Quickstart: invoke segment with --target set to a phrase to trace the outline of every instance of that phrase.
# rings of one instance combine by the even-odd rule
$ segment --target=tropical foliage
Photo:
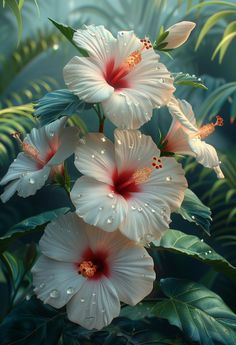
[[[196,31],[188,44],[176,51],[159,52],[173,75],[179,98],[185,98],[193,103],[199,124],[208,123],[218,113],[223,114],[225,124],[215,141],[220,153],[221,166],[226,179],[217,180],[210,170],[199,166],[192,158],[185,159],[179,157],[184,166],[189,183],[182,206],[175,214],[171,227],[159,241],[154,241],[147,249],[154,260],[158,279],[152,295],[135,307],[122,306],[121,315],[101,331],[88,331],[68,321],[64,308],[57,310],[41,303],[34,295],[30,270],[38,255],[38,241],[49,221],[74,209],[61,182],[47,186],[35,196],[25,199],[15,197],[5,205],[1,204],[0,249],[0,269],[1,307],[0,341],[1,345],[20,344],[78,345],[83,344],[175,344],[232,345],[236,343],[236,303],[235,298],[236,276],[236,165],[235,155],[236,81],[236,75],[233,67],[236,30],[236,6],[234,1],[174,1],[166,0],[120,1],[116,3],[108,0],[72,3],[72,8],[64,1],[38,2],[5,0],[0,12],[0,42],[2,47],[7,33],[17,23],[15,39],[8,44],[1,53],[0,108],[0,167],[2,176],[18,152],[18,145],[12,136],[13,132],[28,133],[33,127],[48,123],[64,115],[68,116],[70,125],[78,127],[82,133],[97,130],[102,121],[98,106],[89,106],[67,91],[62,81],[61,71],[69,57],[73,56],[76,49],[71,43],[74,29],[85,23],[102,23],[113,31],[120,29],[134,29],[142,36],[148,34],[153,41],[157,39],[158,33],[178,21],[186,19],[198,22]],[[157,115],[143,127],[145,133],[150,134],[157,143],[166,132],[168,121],[167,111],[163,108],[158,115],[163,119],[162,133],[157,133]],[[29,14],[37,21],[42,18],[43,25],[33,27]],[[105,132],[109,137],[113,126],[105,121]],[[72,171],[72,180],[66,183],[72,183],[76,173]],[[58,17],[53,14],[57,6]],[[218,55],[218,60],[210,61]],[[80,50],[81,56],[86,53]]]

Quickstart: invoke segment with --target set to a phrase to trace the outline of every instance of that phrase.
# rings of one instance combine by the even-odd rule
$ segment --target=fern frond
[[[2,94],[7,88],[11,82],[15,77],[18,74],[34,59],[42,53],[57,44],[63,39],[62,35],[53,32],[46,34],[39,32],[36,38],[29,38],[25,41],[21,43],[15,51],[9,56],[4,59],[2,63],[1,73],[0,88],[0,94]]]
[[[13,106],[8,108],[0,109],[0,131],[1,135],[0,140],[0,165],[1,169],[6,165],[13,159],[14,159],[18,150],[18,146],[13,137],[12,138],[12,134],[17,131],[21,132],[23,136],[32,129],[36,124],[36,119],[32,116],[33,110],[33,104],[27,104],[25,105],[17,106]]]

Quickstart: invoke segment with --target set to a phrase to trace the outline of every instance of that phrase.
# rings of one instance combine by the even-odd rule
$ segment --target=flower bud
[[[197,25],[193,22],[187,21],[183,21],[173,25],[165,31],[169,31],[168,35],[163,42],[168,44],[165,47],[165,49],[174,49],[180,46],[186,42],[191,32],[195,27]]]

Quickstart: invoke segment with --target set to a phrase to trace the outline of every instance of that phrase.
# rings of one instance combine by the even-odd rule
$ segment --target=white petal
[[[173,119],[170,128],[164,140],[168,142],[167,143],[165,147],[165,151],[169,152],[173,152],[179,154],[196,156],[192,150],[192,149],[189,144],[189,136],[188,131],[185,130],[185,126],[184,128],[179,121],[174,118]]]
[[[103,134],[99,133],[90,133],[83,139],[85,144],[78,145],[78,146],[75,152],[75,165],[79,171],[83,174],[94,178],[100,181],[108,184],[112,184],[112,174],[115,168],[114,155],[114,145],[109,139],[105,138]]]
[[[153,288],[153,282],[156,276],[155,274],[153,261],[145,249],[140,246],[128,245],[119,252],[119,254],[114,261],[112,267],[112,272],[110,280],[115,287],[119,297],[121,301],[130,305],[134,305],[141,301],[145,297],[150,294]]]
[[[1,195],[0,197],[2,202],[4,203],[8,201],[13,195],[17,190],[17,188],[19,184],[19,180],[17,180],[19,179],[15,180],[11,182],[5,187],[4,191]]]
[[[5,184],[12,180],[18,179],[18,183],[14,185],[17,187],[18,195],[24,197],[35,194],[37,190],[41,188],[45,183],[48,178],[50,171],[50,167],[45,167],[39,170],[37,165],[35,161],[26,155],[25,153],[21,152],[9,167],[8,171],[1,181],[1,184]],[[10,186],[13,187],[13,185]],[[11,190],[12,192],[12,187]]]
[[[120,231],[131,240],[144,243],[152,241],[155,237],[156,239],[160,238],[163,232],[168,229],[170,221],[170,210],[169,206],[165,202],[161,200],[161,197],[155,199],[150,193],[142,193],[141,192],[133,194],[132,199],[128,200],[128,210],[126,218],[123,222],[119,227]],[[155,193],[158,195],[158,192]]]
[[[37,297],[41,299],[45,303],[47,303],[56,308],[60,308],[65,305],[80,288],[85,281],[85,278],[78,274],[75,267],[72,263],[61,262],[50,259],[42,255],[37,261],[32,269],[33,277],[33,283]]]
[[[199,130],[196,126],[196,122],[192,107],[189,103],[184,100],[179,100],[172,97],[171,101],[168,104],[168,108],[170,112],[170,113],[173,117],[174,118],[179,121],[182,126],[191,131],[196,132]]]
[[[73,262],[79,262],[82,256],[83,252],[88,246],[88,239],[86,233],[86,229],[91,227],[85,223],[80,219],[73,213],[69,213],[59,217],[54,221],[49,223],[46,227],[44,234],[39,242],[42,253],[50,258],[60,261]]]
[[[153,107],[162,106],[167,104],[170,100],[175,89],[173,85],[173,78],[171,78],[170,73],[167,69],[163,64],[159,63],[159,55],[156,54],[153,49],[148,49],[150,50],[145,50],[142,54],[142,59],[140,63],[130,72],[127,78],[129,83],[133,89],[138,91],[144,95],[152,101]]]
[[[39,153],[41,158],[44,159],[51,150],[52,148],[56,150],[58,146],[58,142],[61,132],[65,125],[67,118],[66,116],[63,117],[51,123],[39,128],[33,128],[31,132],[27,134],[24,140],[24,143],[28,143],[29,144],[37,149]]]
[[[70,61],[64,68],[64,79],[66,84],[70,90],[82,100],[84,100],[89,103],[94,103],[101,102],[107,99],[113,94],[114,88],[107,83],[103,75],[102,69],[94,63],[92,59],[88,58],[83,58],[75,56]]]
[[[115,138],[115,154],[118,171],[128,170],[129,168],[136,169],[147,166],[151,166],[153,156],[160,157],[160,152],[150,136],[146,136],[137,130],[115,130],[114,134]]]
[[[110,57],[110,55],[114,53],[114,47],[116,40],[109,31],[105,29],[102,25],[98,26],[91,25],[85,26],[81,29],[76,31],[74,34],[73,39],[77,46],[84,49],[88,52],[90,57],[95,61],[102,67],[107,61]]]
[[[58,146],[59,144],[59,146],[55,154],[54,155],[47,163],[48,166],[57,165],[61,163],[70,156],[74,153],[76,146],[77,145],[79,140],[78,137],[79,131],[78,133],[78,128],[74,127],[68,127],[62,129],[60,134]]]
[[[183,21],[173,25],[165,31],[168,31],[169,33],[165,40],[164,39],[163,43],[165,42],[169,43],[165,46],[165,49],[173,49],[178,47],[185,43],[188,39],[191,32],[195,27],[197,25],[193,22],[187,21]]]
[[[221,166],[218,166],[213,168],[216,174],[219,179],[224,179],[225,177],[220,167]]]
[[[138,241],[150,242],[153,237],[158,239],[169,226],[170,220],[170,213],[180,207],[184,197],[184,192],[187,187],[187,183],[184,175],[184,171],[174,158],[161,157],[162,164],[162,168],[158,170],[154,170],[149,179],[141,185],[142,192],[134,193],[132,197],[128,202],[129,208],[128,213],[126,218],[119,228],[122,232],[125,235],[131,239]]]
[[[111,186],[98,181],[91,178],[85,176],[78,179],[74,185],[71,192],[71,199],[76,208],[76,213],[85,220],[84,221],[92,225],[95,225],[107,231],[113,231],[117,229],[119,225],[123,220],[126,214],[127,210],[127,204],[125,199],[121,195],[113,193],[112,192]]]
[[[6,184],[7,183],[12,180],[19,178],[24,174],[28,172],[33,172],[38,170],[38,168],[36,162],[24,153],[22,152],[18,154],[17,158],[13,161],[4,177],[2,179],[0,183],[2,185]]]
[[[101,103],[106,117],[116,126],[120,128],[129,128],[134,129],[138,128],[145,123],[151,119],[153,106],[151,100],[152,99],[147,98],[143,93],[131,88],[127,88],[120,91],[114,92],[111,97]]]
[[[20,178],[19,183],[17,189],[19,197],[20,196],[25,198],[36,193],[36,191],[43,187],[49,176],[50,172],[50,168],[46,166],[45,167],[37,171],[33,172],[28,172],[23,176]]]
[[[213,146],[208,144],[201,140],[196,138],[197,139],[190,139],[189,143],[193,151],[196,155],[196,160],[201,164],[206,167],[210,168],[217,167],[219,164],[219,159],[216,151],[214,147]]]
[[[96,281],[91,280],[87,280],[83,285],[78,292],[70,301],[67,305],[67,311],[69,320],[78,324],[87,329],[95,329],[99,330],[111,323],[112,319],[118,316],[120,312],[120,304],[118,296],[113,284],[105,277],[100,280]]]

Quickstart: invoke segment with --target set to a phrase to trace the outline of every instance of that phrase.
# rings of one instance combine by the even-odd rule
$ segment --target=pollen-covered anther
[[[97,266],[92,263],[94,262],[90,261],[83,261],[83,262],[79,264],[78,271],[78,273],[87,278],[92,278],[95,274],[97,270]]]
[[[202,139],[203,139],[207,137],[212,134],[215,130],[215,127],[218,126],[223,126],[223,118],[220,116],[216,116],[216,122],[214,123],[207,124],[201,127],[197,133],[193,136],[198,136]]]
[[[136,183],[136,184],[140,184],[146,182],[149,178],[151,175],[153,171],[153,167],[145,167],[141,169],[138,169],[132,176],[132,181]]]
[[[134,52],[130,54],[126,60],[126,62],[129,68],[133,68],[138,64],[140,63],[142,59],[141,52],[139,51],[134,51]]]

